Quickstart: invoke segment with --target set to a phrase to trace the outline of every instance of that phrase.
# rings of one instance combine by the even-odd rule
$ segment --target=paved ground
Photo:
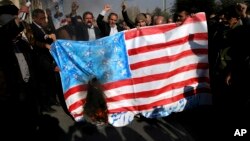
[[[54,106],[56,113],[44,113],[37,119],[32,111],[36,111],[36,108],[25,104],[17,104],[9,100],[2,99],[4,100],[0,100],[0,110],[1,114],[0,119],[0,140],[3,141],[24,140],[41,141],[206,141],[223,140],[238,141],[250,141],[250,101],[247,105],[241,104],[240,106],[230,101],[228,103],[226,99],[221,100],[219,105],[215,106],[198,107],[194,109],[187,110],[179,113],[172,113],[171,115],[164,118],[154,119],[145,119],[135,120],[129,125],[124,127],[116,128],[110,125],[102,126],[96,126],[86,123],[77,123],[68,115],[64,111],[61,106]]]
[[[58,120],[58,127],[61,131],[61,135],[60,139],[67,141],[210,141],[222,139],[224,140],[230,138],[230,140],[237,141],[241,140],[245,141],[249,141],[248,137],[250,133],[249,123],[249,116],[241,117],[244,115],[238,115],[236,119],[235,116],[228,116],[227,113],[217,109],[216,110],[211,106],[205,107],[201,107],[184,112],[178,113],[174,113],[168,117],[157,119],[137,119],[127,126],[118,128],[109,125],[97,127],[93,125],[84,123],[75,123],[69,116],[65,114],[61,107],[55,106],[56,112],[48,115]],[[244,137],[240,136],[234,136],[236,129],[245,129],[249,131]]]
[[[223,119],[221,115],[216,115],[214,110],[210,107],[203,107],[184,112],[173,114],[167,117],[158,119],[145,119],[135,120],[127,126],[118,128],[113,127],[109,125],[97,127],[93,125],[84,123],[75,123],[69,116],[65,114],[61,107],[55,106],[56,112],[48,115],[49,118],[57,120],[56,128],[49,127],[56,130],[61,131],[56,134],[61,140],[70,141],[208,141],[217,140],[221,138],[231,138],[231,140],[238,140],[243,138],[238,137],[234,137],[235,127],[229,121],[228,123]],[[43,137],[47,135],[43,133]],[[52,135],[50,133],[48,135]],[[250,133],[250,127],[249,130]]]

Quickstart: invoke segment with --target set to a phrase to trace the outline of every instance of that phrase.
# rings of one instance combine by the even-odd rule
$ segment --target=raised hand
[[[107,5],[104,5],[104,10],[103,8],[104,11],[109,12],[111,10],[111,6],[109,4],[105,4]]]
[[[247,8],[247,5],[244,3],[237,3],[236,6],[236,11],[240,16],[244,18],[245,17],[247,16],[246,12]]]
[[[127,5],[124,0],[121,5],[122,11],[125,11],[127,7]]]

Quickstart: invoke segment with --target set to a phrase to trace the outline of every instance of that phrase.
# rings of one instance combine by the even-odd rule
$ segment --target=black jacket
[[[76,27],[76,40],[81,41],[89,41],[88,28],[89,28],[88,25],[84,24],[77,24]],[[102,33],[98,27],[94,27],[94,30],[96,38],[97,39],[101,38],[103,36]]]
[[[106,22],[102,19],[104,19],[104,16],[100,14],[99,14],[97,18],[97,22],[98,26],[101,31],[104,37],[105,36],[109,36],[109,34],[111,30],[111,28],[108,22]],[[117,24],[116,23],[118,32],[125,30],[124,29],[124,28],[120,26]]]

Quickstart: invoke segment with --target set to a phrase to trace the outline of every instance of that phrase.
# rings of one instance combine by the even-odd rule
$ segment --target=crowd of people
[[[56,30],[51,21],[52,16],[49,10],[39,9],[34,9],[31,14],[32,19],[32,23],[28,23],[18,18],[18,15],[21,10],[24,12],[29,13],[28,7],[22,6],[19,10],[10,0],[2,0],[0,3],[0,38],[1,42],[0,65],[0,96],[1,112],[5,113],[1,115],[2,121],[15,121],[16,118],[24,120],[22,124],[29,125],[33,128],[36,128],[36,121],[43,112],[52,112],[56,111],[50,106],[57,105],[62,105],[67,113],[66,105],[64,101],[59,72],[60,70],[57,66],[49,51],[52,43],[58,39],[66,39],[80,41],[89,41],[112,35],[120,31],[147,26],[151,26],[173,22],[180,24],[187,18],[195,14],[186,7],[179,7],[173,17],[168,19],[162,15],[151,15],[148,13],[139,13],[134,20],[131,20],[127,13],[128,6],[122,2],[121,11],[123,20],[119,21],[118,13],[111,12],[111,6],[106,4],[96,19],[91,11],[84,11],[81,17],[77,13],[78,6],[73,2],[72,5],[72,12],[66,16],[65,24]],[[249,96],[250,64],[250,51],[247,46],[250,29],[250,18],[246,3],[238,3],[220,11],[222,12],[209,15],[207,20],[208,24],[209,46],[209,59],[211,88],[214,99],[214,104],[219,106],[224,105],[228,106],[236,111],[245,112],[244,106],[249,106]],[[107,14],[107,20],[104,18]]]
[[[219,112],[229,117],[233,117],[237,123],[241,122],[241,126],[242,125],[246,124],[249,110],[250,102],[249,88],[250,84],[248,81],[250,78],[249,63],[250,50],[247,46],[248,42],[248,37],[250,33],[250,25],[249,27],[250,20],[249,11],[248,7],[249,3],[237,3],[224,9],[215,15],[212,13],[208,19],[208,27],[209,47],[208,45],[209,52],[208,52],[210,71],[210,77],[211,87],[213,98],[213,103],[216,107]]]

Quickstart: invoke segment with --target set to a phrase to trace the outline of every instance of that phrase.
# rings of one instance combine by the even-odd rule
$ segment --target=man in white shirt
[[[97,21],[98,26],[100,29],[103,35],[106,36],[112,35],[116,33],[124,30],[125,29],[117,24],[118,20],[118,14],[114,13],[113,12],[108,15],[108,21],[106,22],[103,20],[106,14],[111,10],[111,6],[107,4],[108,5],[105,5],[103,10],[102,11],[98,16]]]
[[[80,40],[87,41],[94,40],[98,39],[102,37],[102,34],[99,28],[93,23],[95,22],[94,19],[93,13],[89,11],[87,11],[83,13],[83,23],[77,23],[76,28],[77,29],[76,32],[76,40]]]

